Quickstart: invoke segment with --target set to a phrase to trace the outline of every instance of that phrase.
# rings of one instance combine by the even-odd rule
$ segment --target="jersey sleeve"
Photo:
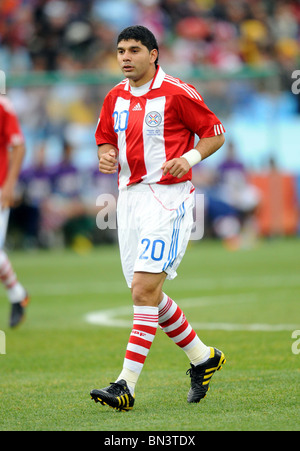
[[[101,110],[100,115],[95,134],[96,143],[98,146],[102,144],[110,144],[117,147],[118,143],[117,139],[117,135],[114,131],[114,127],[112,105],[112,98],[108,95],[105,99]]]
[[[177,96],[177,105],[179,117],[186,127],[201,138],[213,137],[221,134],[225,132],[225,128],[221,122],[213,112],[208,107],[200,97],[194,98],[188,95]]]

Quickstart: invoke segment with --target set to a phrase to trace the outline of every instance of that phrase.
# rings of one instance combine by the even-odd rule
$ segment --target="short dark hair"
[[[136,26],[131,26],[124,29],[119,35],[117,40],[117,44],[123,40],[127,41],[131,39],[139,41],[148,48],[149,52],[154,49],[155,49],[159,52],[158,44],[156,39],[152,32],[147,28],[143,26],[139,25],[134,25]],[[157,67],[158,63],[158,55],[154,65]]]

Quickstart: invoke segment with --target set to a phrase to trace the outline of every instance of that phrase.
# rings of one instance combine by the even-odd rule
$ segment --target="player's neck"
[[[130,86],[134,88],[138,88],[148,83],[154,78],[156,71],[156,67],[152,68],[152,66],[147,73],[142,76],[141,78],[137,79],[129,79]]]

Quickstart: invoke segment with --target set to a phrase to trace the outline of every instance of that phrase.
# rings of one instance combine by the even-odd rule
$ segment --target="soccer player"
[[[98,148],[99,170],[105,174],[114,174],[118,169],[119,193],[117,215],[120,252],[123,271],[132,296],[134,306],[133,325],[126,351],[122,370],[116,380],[108,387],[91,390],[91,396],[95,401],[119,410],[131,410],[135,400],[135,387],[152,343],[158,326],[185,352],[191,364],[188,373],[192,380],[187,400],[191,403],[198,403],[207,393],[211,376],[226,362],[223,352],[204,344],[190,325],[180,307],[162,290],[165,279],[173,279],[187,247],[193,223],[194,188],[191,182],[192,167],[218,150],[224,143],[224,127],[217,117],[210,111],[194,87],[166,74],[158,64],[159,49],[154,35],[144,26],[133,26],[121,31],[117,41],[117,58],[121,69],[126,78],[109,92],[104,101],[95,135]],[[201,138],[195,147],[195,134]]]
[[[24,319],[25,309],[29,301],[28,294],[18,280],[7,255],[3,249],[6,236],[9,214],[9,209],[13,205],[14,197],[14,192],[25,153],[24,139],[11,101],[4,95],[0,95],[0,279],[6,290],[8,298],[11,304],[10,326],[15,327]]]

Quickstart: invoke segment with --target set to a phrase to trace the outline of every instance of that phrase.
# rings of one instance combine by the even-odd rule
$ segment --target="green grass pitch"
[[[190,245],[174,281],[166,283],[165,290],[183,309],[188,319],[205,343],[222,349],[228,359],[224,368],[213,377],[208,395],[200,404],[188,404],[186,400],[190,379],[185,373],[189,366],[188,358],[162,331],[158,331],[136,388],[136,401],[133,411],[126,413],[120,413],[91,401],[89,395],[91,389],[106,386],[117,377],[121,369],[132,320],[131,298],[121,271],[118,248],[113,246],[96,248],[85,254],[63,251],[12,252],[10,256],[18,275],[30,292],[31,300],[26,322],[14,331],[7,327],[9,307],[4,290],[0,286],[0,329],[6,334],[6,354],[0,354],[0,430],[173,431],[244,430],[299,430],[300,345],[292,335],[293,331],[300,330],[300,239],[262,241],[255,249],[229,252],[218,242],[204,241]],[[95,323],[88,322],[86,318],[92,318]]]

